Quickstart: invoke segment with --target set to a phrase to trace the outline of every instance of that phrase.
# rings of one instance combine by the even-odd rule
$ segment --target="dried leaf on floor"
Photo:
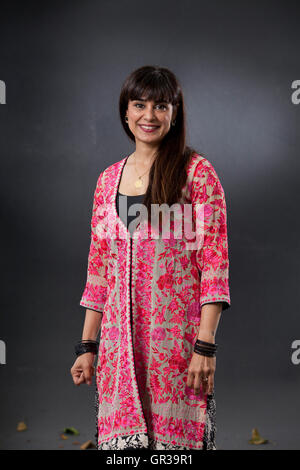
[[[63,433],[68,434],[74,435],[78,435],[80,434],[78,430],[73,427],[66,427],[63,431]]]
[[[89,448],[96,448],[95,443],[94,445],[93,441],[90,440],[81,445],[80,449],[83,450],[85,450]]]
[[[265,444],[269,442],[268,440],[261,437],[259,433],[257,428],[254,428],[252,431],[252,437],[248,442],[255,445]]]
[[[22,421],[18,423],[17,427],[17,431],[23,431],[27,430],[27,424],[26,426],[25,422]]]

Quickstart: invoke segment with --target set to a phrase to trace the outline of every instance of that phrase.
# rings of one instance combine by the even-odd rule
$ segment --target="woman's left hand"
[[[186,385],[191,388],[194,388],[195,395],[200,394],[202,386],[203,394],[212,394],[214,387],[214,376],[216,368],[216,357],[210,357],[204,356],[194,352],[192,357],[190,363],[188,370],[188,375]]]

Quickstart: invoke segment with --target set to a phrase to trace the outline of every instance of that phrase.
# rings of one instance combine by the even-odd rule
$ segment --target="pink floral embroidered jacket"
[[[202,305],[213,302],[223,302],[223,310],[230,307],[228,245],[225,196],[223,188],[211,163],[200,154],[193,154],[188,167],[186,184],[182,192],[181,207],[185,204],[192,206],[194,224],[198,213],[202,231],[202,243],[190,250],[183,237],[178,239],[173,236],[175,225],[171,223],[170,237],[149,236],[147,221],[138,225],[132,238],[116,210],[116,198],[122,171],[127,157],[106,168],[99,176],[94,195],[91,226],[91,242],[88,260],[87,279],[80,305],[103,313],[99,351],[96,368],[96,383],[99,399],[98,418],[98,449],[108,449],[111,442],[121,442],[125,436],[135,436],[141,447],[148,447],[150,439],[158,445],[169,444],[175,448],[202,449],[207,399],[206,394],[194,395],[193,390],[186,386],[188,368],[199,329]],[[131,329],[130,313],[131,302],[133,324]],[[113,230],[118,232],[113,236]]]

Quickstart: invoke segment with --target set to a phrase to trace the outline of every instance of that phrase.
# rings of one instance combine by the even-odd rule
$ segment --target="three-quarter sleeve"
[[[107,255],[107,242],[105,238],[99,238],[97,234],[97,224],[101,223],[101,218],[99,215],[100,204],[103,204],[101,185],[103,174],[102,172],[98,179],[94,194],[91,221],[91,238],[88,258],[86,283],[84,289],[80,302],[80,305],[89,309],[94,310],[99,312],[103,312],[104,305],[106,301],[107,293],[107,281],[106,277]]]
[[[201,207],[202,221],[199,225],[202,231],[202,241],[196,251],[196,263],[199,270],[201,278],[200,289],[200,308],[206,303],[223,302],[223,310],[228,309],[231,305],[229,285],[229,265],[228,246],[227,223],[227,211],[224,191],[216,172],[211,164],[208,160],[205,159],[197,164],[193,177],[192,194],[192,205],[197,204]]]

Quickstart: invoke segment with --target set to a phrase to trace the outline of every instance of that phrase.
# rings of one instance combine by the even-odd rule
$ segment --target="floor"
[[[18,380],[7,377],[6,383],[1,380],[2,384],[0,394],[1,402],[0,449],[41,449],[59,450],[80,449],[80,445],[89,440],[94,441],[95,426],[94,407],[94,385],[75,387],[69,377],[58,377],[47,382],[44,374],[39,377],[36,384],[32,383],[33,377],[29,370],[25,379],[26,371],[20,371]],[[217,410],[217,450],[255,450],[300,449],[299,402],[299,388],[292,384],[263,383],[244,383],[227,388],[224,383],[215,387]],[[262,437],[269,440],[268,444],[255,446],[248,443],[253,428],[257,428]],[[73,426],[80,432],[80,436],[71,436],[66,440],[62,440],[60,436],[64,428]],[[16,430],[17,423],[24,420],[29,428],[21,433]],[[2,379],[5,374],[1,368]]]

